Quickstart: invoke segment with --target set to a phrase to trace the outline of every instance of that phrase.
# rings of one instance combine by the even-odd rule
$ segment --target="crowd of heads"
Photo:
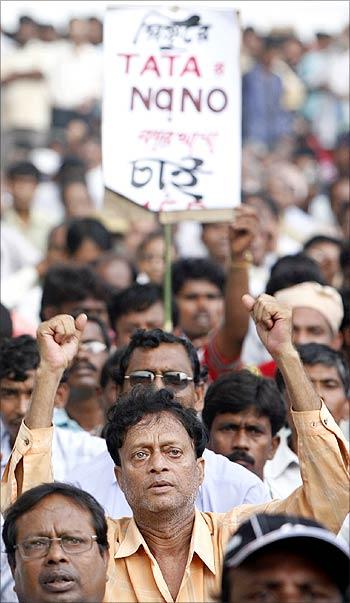
[[[28,408],[40,359],[35,334],[38,323],[59,314],[86,313],[88,318],[77,355],[60,382],[54,403],[79,428],[105,439],[121,490],[136,509],[153,510],[141,483],[135,485],[133,470],[125,451],[153,424],[160,439],[172,431],[178,431],[193,462],[179,468],[177,479],[186,481],[182,498],[171,504],[191,504],[190,486],[203,483],[202,453],[206,446],[264,479],[264,467],[275,456],[283,429],[296,436],[282,374],[265,372],[270,362],[248,332],[237,369],[226,371],[213,381],[203,361],[203,348],[223,323],[231,258],[229,223],[180,223],[172,227],[171,249],[166,250],[164,233],[156,215],[143,220],[131,211],[128,219],[106,203],[102,172],[101,123],[103,22],[96,18],[71,19],[65,31],[23,15],[15,32],[2,32],[4,102],[2,155],[2,278],[0,358],[1,420],[13,446],[22,420]],[[342,429],[349,419],[350,379],[350,236],[348,87],[340,73],[349,44],[348,27],[333,36],[319,31],[308,44],[291,31],[272,31],[265,37],[249,26],[242,33],[242,205],[256,209],[259,228],[250,250],[249,287],[254,297],[265,292],[293,309],[293,340],[309,378]],[[89,494],[68,485],[45,484],[24,494],[6,514],[3,536],[20,603],[39,601],[55,581],[73,582],[75,601],[102,601],[108,557],[107,526],[102,508]],[[258,516],[243,524],[230,543],[223,566],[222,603],[242,603],[254,595],[249,590],[257,580],[265,598],[256,601],[283,601],[289,569],[307,565],[309,583],[321,581],[324,592],[340,601],[346,589],[343,579],[346,554],[321,526],[298,518]],[[82,91],[78,72],[74,89],[73,61],[71,96],[50,73],[54,64],[64,66],[77,47],[91,69],[93,84]],[[35,544],[26,538],[27,527],[51,521],[45,503],[48,497],[65,521],[77,521],[84,538],[59,536],[62,525]],[[28,105],[28,121],[21,122],[23,97],[32,94],[47,117],[38,121]],[[61,576],[51,569],[47,558],[59,554],[70,560]],[[164,285],[165,271],[171,269],[171,316],[166,316]],[[21,74],[16,66],[26,55],[36,57],[39,49],[40,58],[29,73]],[[92,562],[97,576],[88,588],[81,577]],[[270,594],[271,575],[279,569],[280,586]],[[27,571],[26,558],[35,561],[35,575]],[[266,108],[274,102],[274,111],[266,119]],[[333,556],[329,566],[322,553]]]

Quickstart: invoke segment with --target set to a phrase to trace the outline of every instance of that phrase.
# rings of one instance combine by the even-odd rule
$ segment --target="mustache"
[[[74,572],[66,569],[65,570],[56,568],[56,569],[45,569],[40,573],[39,578],[39,583],[43,585],[53,582],[57,580],[72,581],[80,583],[80,579],[78,575]]]
[[[77,362],[73,362],[73,363],[69,369],[69,372],[73,372],[82,368],[84,369],[88,369],[92,371],[97,372],[97,370],[95,366],[91,363],[87,361],[75,361]]]
[[[245,452],[241,450],[238,450],[233,452],[229,455],[227,457],[231,462],[235,462],[242,461],[253,466],[255,465],[255,461],[254,458]]]

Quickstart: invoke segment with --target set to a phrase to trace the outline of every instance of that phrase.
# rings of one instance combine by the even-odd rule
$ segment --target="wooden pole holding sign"
[[[172,287],[171,274],[172,252],[172,225],[168,223],[163,226],[164,230],[165,248],[165,262],[164,285],[164,330],[168,332],[172,332],[173,326],[172,313]]]

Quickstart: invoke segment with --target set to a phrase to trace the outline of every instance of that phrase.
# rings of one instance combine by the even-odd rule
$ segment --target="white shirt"
[[[103,206],[104,194],[104,181],[102,167],[101,165],[94,168],[92,168],[86,172],[86,181],[88,190],[93,201],[94,205],[97,210],[102,210]]]
[[[288,445],[288,437],[291,431],[287,428],[282,428],[279,433],[280,439],[280,443],[272,460],[267,461],[264,468],[264,482],[267,486],[273,499],[282,499],[287,497],[296,489],[302,485],[302,481],[298,456],[292,451]],[[348,513],[337,536],[349,544],[349,515]]]
[[[35,266],[42,259],[42,255],[38,249],[31,243],[27,240],[28,239],[13,226],[1,221],[0,226],[1,261],[1,279],[4,280],[23,268],[27,268],[29,266]]]
[[[24,320],[29,321],[35,330],[36,330],[41,322],[40,315],[41,304],[42,296],[42,285],[38,283],[26,290],[22,296],[17,296],[19,299],[15,305],[15,309],[17,314]]]
[[[0,583],[0,601],[4,603],[17,603],[18,599],[13,589],[14,585],[14,581],[11,572],[7,559],[7,555],[5,551],[5,545],[1,536],[1,559],[0,574],[1,578]],[[0,528],[1,526],[1,535],[4,521],[2,514],[0,517],[1,521]]]
[[[45,76],[41,79],[20,79],[4,85],[2,100],[2,121],[5,129],[20,128],[44,131],[49,128],[51,119],[49,91],[46,76],[50,71],[50,44],[37,40],[31,40],[22,47],[14,47],[12,51],[7,52],[1,61],[1,76],[3,80],[13,73],[39,71]]]
[[[249,322],[248,331],[245,337],[242,348],[241,355],[241,360],[244,365],[251,366],[249,365],[258,366],[264,363],[271,361],[272,359],[271,355],[267,351],[257,333],[255,324],[252,318],[249,318]]]
[[[203,455],[205,462],[205,478],[197,497],[196,506],[199,510],[207,512],[225,512],[240,504],[247,503],[254,504],[271,500],[267,489],[261,480],[254,474],[237,463],[233,463],[223,456],[206,449]],[[128,517],[132,516],[132,512],[117,482],[114,472],[114,463],[108,452],[106,451],[87,464],[76,466],[65,480],[85,490],[94,496],[104,508],[107,515],[116,519],[124,516]]]
[[[328,226],[322,223],[316,221],[314,217],[300,209],[299,207],[292,205],[285,209],[281,225],[281,229],[284,234],[286,234],[302,244],[310,238],[319,234],[323,234],[326,235],[331,233],[332,229]]]
[[[102,95],[102,79],[103,75],[102,64],[102,55],[92,44],[85,44],[78,47],[69,42],[64,42],[58,48],[55,64],[49,75],[49,81],[52,99],[52,105],[58,108],[70,110],[76,108],[89,99],[100,99]]]
[[[92,461],[92,459],[100,454],[106,447],[105,441],[101,438],[93,436],[86,432],[75,432],[55,427],[54,432],[52,450],[52,460],[55,480],[60,481],[65,480],[67,474],[79,463],[83,462],[87,463]],[[0,420],[1,438],[1,450],[2,454],[1,465],[1,474],[2,474],[11,453],[10,439],[9,434]]]
[[[288,438],[291,431],[286,428],[282,428],[279,433],[280,439],[280,443],[272,460],[267,461],[264,468],[264,481],[270,491],[272,498],[282,499],[287,497],[297,488],[302,485],[302,481],[300,473],[300,469],[298,456],[292,451],[288,445]]]
[[[50,216],[50,220],[54,227],[65,220],[65,210],[62,202],[58,185],[49,180],[39,183],[38,185],[33,198],[32,207],[33,210],[45,213]],[[30,159],[35,164],[38,169],[42,169],[42,166],[37,161]]]
[[[28,221],[24,221],[15,209],[14,207],[7,207],[2,213],[1,218],[3,222],[13,227],[43,255],[46,255],[48,236],[51,230],[55,225],[54,221],[46,212],[31,208]]]

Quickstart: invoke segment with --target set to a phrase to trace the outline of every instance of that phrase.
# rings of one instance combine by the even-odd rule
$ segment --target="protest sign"
[[[214,211],[215,219],[223,219],[240,200],[241,142],[241,86],[239,62],[240,30],[236,13],[231,9],[204,9],[188,6],[174,10],[158,6],[154,7],[141,3],[137,6],[124,6],[111,8],[106,11],[104,30],[104,83],[102,132],[104,180],[106,188],[125,197],[141,207],[168,216],[169,220],[176,221],[191,214],[191,219],[203,219],[203,214]]]

